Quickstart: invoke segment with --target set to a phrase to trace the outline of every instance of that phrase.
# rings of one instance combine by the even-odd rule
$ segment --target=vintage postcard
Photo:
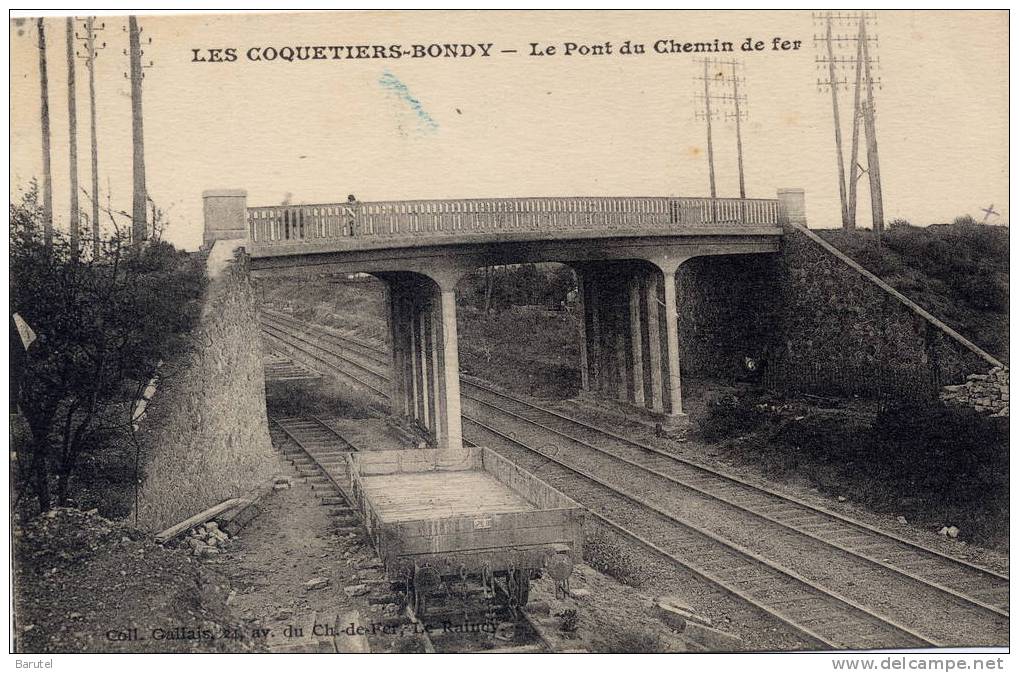
[[[1007,11],[536,11],[107,12],[83,9],[65,13],[18,11],[10,15],[9,368],[11,657],[19,668],[61,667],[83,653],[496,653],[742,653],[747,665],[809,666],[820,651],[838,668],[924,669],[934,654],[968,648],[957,668],[1002,669],[1009,642],[1009,16]]]

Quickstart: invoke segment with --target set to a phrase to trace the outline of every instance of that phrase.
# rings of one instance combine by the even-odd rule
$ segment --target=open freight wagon
[[[384,564],[389,580],[407,587],[409,608],[422,617],[442,603],[458,602],[457,611],[468,612],[466,605],[472,596],[501,603],[513,609],[527,604],[530,582],[547,570],[556,581],[565,584],[575,563],[581,560],[583,545],[583,510],[577,503],[490,449],[470,446],[457,466],[440,465],[440,451],[433,449],[389,450],[349,454],[352,499],[362,514],[368,534]]]

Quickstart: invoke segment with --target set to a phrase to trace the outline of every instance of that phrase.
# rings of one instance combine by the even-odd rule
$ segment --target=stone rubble
[[[331,582],[329,578],[325,577],[316,577],[305,582],[304,587],[306,591],[311,591],[325,588],[330,585]]]
[[[218,555],[222,546],[230,539],[228,534],[220,529],[216,522],[211,521],[193,528],[187,539],[187,544],[191,549],[194,556],[205,559]]]
[[[995,367],[985,374],[969,374],[965,383],[943,387],[939,398],[947,403],[973,408],[980,413],[988,413],[993,417],[1009,417],[1009,369],[1004,367]]]
[[[957,538],[960,532],[956,526],[945,526],[940,529],[939,532],[940,535],[949,537],[953,539]]]

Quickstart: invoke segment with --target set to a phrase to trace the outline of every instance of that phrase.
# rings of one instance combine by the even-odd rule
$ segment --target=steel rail
[[[849,599],[839,596],[803,577],[794,571],[767,559],[750,550],[688,523],[645,499],[606,482],[600,478],[581,469],[571,466],[552,456],[496,429],[478,420],[465,416],[466,420],[505,440],[560,466],[564,469],[581,477],[674,523],[678,527],[695,535],[705,538],[745,559],[752,564],[761,565],[807,588],[811,592],[825,596],[830,601],[844,605],[865,615],[867,619],[889,627],[894,631],[908,636],[924,646],[940,647],[944,645],[930,640],[906,626],[881,616]],[[759,600],[742,593],[729,582],[702,568],[696,568],[688,562],[679,561],[682,565],[708,580],[771,614],[809,638],[837,648],[839,644],[805,626],[798,624],[793,617],[786,617],[779,608],[766,606]]]
[[[633,467],[703,496],[714,500],[780,527],[790,532],[806,537],[826,546],[834,548],[851,555],[867,563],[892,571],[924,586],[946,594],[957,600],[998,616],[1009,617],[1008,612],[961,593],[941,584],[861,553],[851,548],[821,537],[811,532],[785,522],[700,487],[592,444],[582,439],[523,416],[490,402],[464,394],[468,399],[486,406],[506,415],[565,438],[586,448]]]
[[[370,352],[372,357],[378,357],[382,365],[389,364],[390,355],[388,350],[352,337],[336,333],[321,326],[312,324],[281,312],[267,309],[261,309],[262,316],[281,322],[287,322],[305,327],[309,330],[325,335],[340,342],[344,342],[360,349]]]
[[[281,419],[270,417],[269,420],[270,425],[274,425],[280,429],[296,446],[306,456],[314,463],[316,468],[326,477],[339,494],[342,499],[347,502],[348,506],[352,506],[351,502],[343,488],[318,459],[307,447],[284,423]]]
[[[304,353],[358,384],[367,388],[376,394],[385,398],[389,398],[388,392],[382,390],[371,384],[338,367],[321,356],[317,355],[306,348],[293,343],[289,343],[284,339],[272,333],[263,327],[263,332],[276,339]],[[312,346],[346,362],[355,363],[346,357],[326,349],[296,335],[290,334],[291,338],[306,342]],[[388,383],[389,378],[360,366]],[[274,328],[278,331],[283,331],[278,328]]]
[[[573,424],[662,457],[747,488],[787,501],[825,516],[833,518],[847,524],[881,536],[975,572],[1008,582],[1008,576],[955,557],[871,525],[847,517],[831,510],[744,480],[719,470],[690,460],[623,436],[560,412],[542,407],[516,396],[486,385],[464,381],[469,385],[526,406],[539,412],[556,417]]]
[[[325,350],[338,357],[341,357],[358,368],[375,376],[383,378],[389,378],[385,374],[374,369],[361,362],[353,359],[347,354],[341,354],[324,348],[315,342],[308,339],[303,335],[297,333],[290,327],[263,320],[262,325],[263,329],[269,329],[287,333],[293,337],[312,345],[321,350]],[[386,367],[390,364],[388,361],[384,363],[376,361],[372,363],[379,367]],[[334,343],[332,345],[345,350],[352,350],[340,344]],[[319,336],[329,336],[320,332]],[[351,354],[355,356],[360,355],[356,353]]]

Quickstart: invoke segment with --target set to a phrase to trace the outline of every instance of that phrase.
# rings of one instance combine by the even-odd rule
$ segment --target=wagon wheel
[[[517,580],[515,590],[517,606],[522,609],[527,605],[529,599],[530,583],[531,578],[529,571],[521,571],[517,573]]]
[[[409,595],[410,608],[415,617],[420,621],[425,601],[423,594],[416,584],[414,584]]]
[[[516,616],[518,610],[522,610],[529,600],[529,596],[531,573],[528,569],[516,569],[511,564],[504,576],[505,584],[505,607],[507,607],[512,615]]]
[[[424,611],[427,607],[427,594],[440,586],[441,582],[441,578],[437,570],[426,564],[425,566],[415,568],[410,596],[412,612],[420,619],[424,616]]]

